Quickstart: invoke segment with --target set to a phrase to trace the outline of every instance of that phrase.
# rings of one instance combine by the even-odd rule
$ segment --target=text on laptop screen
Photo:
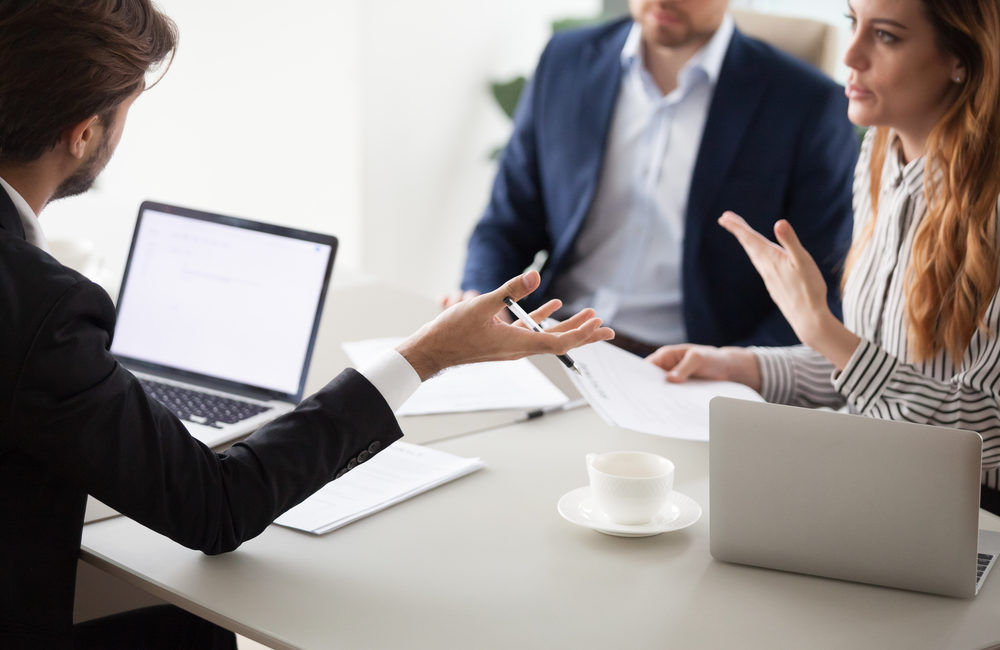
[[[325,271],[332,249],[328,245],[146,209],[136,234],[127,281],[119,298],[118,319],[112,350],[114,354],[286,393],[296,393],[310,343],[315,311],[324,287]]]

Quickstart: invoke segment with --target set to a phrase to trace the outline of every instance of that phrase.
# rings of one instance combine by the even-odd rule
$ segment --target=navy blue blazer
[[[773,239],[773,223],[781,218],[788,219],[824,273],[833,310],[839,316],[839,275],[852,231],[851,204],[852,178],[857,156],[857,137],[846,116],[847,104],[842,88],[817,70],[736,31],[725,56],[695,165],[687,207],[682,267],[683,309],[689,341],[715,345],[784,345],[798,342],[736,240],[715,222],[726,209],[740,213],[751,226]],[[619,55],[633,21],[627,20],[558,34],[548,44],[516,110],[513,135],[503,153],[488,206],[470,238],[461,288],[488,291],[525,269],[540,251],[548,252],[540,289],[527,302],[532,307],[547,297],[554,277],[565,270],[566,260],[590,210],[601,173],[606,142],[623,72]]]

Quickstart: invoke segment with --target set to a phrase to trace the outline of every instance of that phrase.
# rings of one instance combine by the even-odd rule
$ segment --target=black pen
[[[544,332],[544,330],[510,297],[504,297],[504,302],[515,316],[530,329],[536,332]],[[567,354],[555,355],[563,363],[565,367],[573,371],[582,376],[582,374],[573,361]]]
[[[559,405],[544,407],[528,411],[517,421],[526,421],[539,418],[547,414],[555,412],[575,409],[579,407],[587,405],[587,400],[581,397],[580,399],[572,400]]]

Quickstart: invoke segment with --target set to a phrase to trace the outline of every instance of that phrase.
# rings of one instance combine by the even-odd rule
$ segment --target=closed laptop
[[[974,597],[1000,549],[1000,534],[978,530],[982,438],[975,432],[832,412],[716,397],[710,405],[710,540],[712,556],[719,560],[807,574],[960,597]]]

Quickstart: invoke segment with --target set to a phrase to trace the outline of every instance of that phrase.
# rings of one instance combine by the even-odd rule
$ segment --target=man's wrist
[[[432,355],[427,354],[426,345],[422,343],[422,332],[419,331],[405,340],[396,349],[411,366],[417,374],[422,382],[444,370],[442,366],[434,360]]]

